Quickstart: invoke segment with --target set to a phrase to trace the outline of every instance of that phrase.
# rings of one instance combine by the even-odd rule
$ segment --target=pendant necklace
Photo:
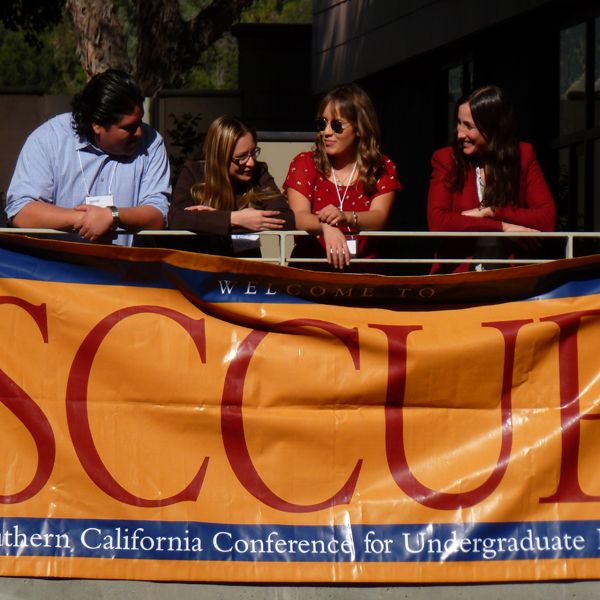
[[[350,176],[350,181],[351,183],[355,171],[357,166],[357,162],[355,160],[353,167],[353,168],[349,175],[345,175],[347,176],[342,180],[339,179],[335,170],[332,166],[332,169],[333,173],[337,187],[339,188],[343,187],[345,183],[348,179]]]

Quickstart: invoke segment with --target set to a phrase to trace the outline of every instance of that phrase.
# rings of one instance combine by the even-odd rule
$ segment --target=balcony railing
[[[435,241],[446,238],[488,237],[509,239],[520,238],[532,238],[539,241],[550,240],[550,239],[559,241],[551,247],[553,256],[515,259],[483,258],[469,259],[435,259],[433,254],[425,257],[403,256],[387,256],[383,258],[363,259],[353,258],[353,263],[412,264],[430,264],[434,262],[455,264],[470,263],[485,264],[489,263],[510,265],[544,263],[559,258],[572,258],[593,253],[588,251],[577,252],[575,241],[597,239],[600,250],[600,232],[506,233],[460,232],[375,231],[377,232],[360,232],[358,236],[365,237],[394,238],[405,240],[412,238],[420,238],[430,240],[435,246]],[[275,264],[292,266],[296,263],[326,263],[326,258],[290,258],[294,237],[310,235],[303,231],[276,231],[258,233],[262,243],[262,258],[250,259]],[[170,247],[166,239],[200,235],[192,232],[163,230],[164,231],[142,231],[135,234],[137,236],[152,236],[157,247]],[[18,234],[45,238],[72,235],[65,232],[48,229],[0,228],[0,233]],[[560,250],[561,256],[555,256],[558,247]]]

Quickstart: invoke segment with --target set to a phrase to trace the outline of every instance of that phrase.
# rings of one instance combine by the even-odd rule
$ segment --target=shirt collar
[[[105,152],[96,146],[91,142],[84,136],[80,136],[75,133],[75,147],[77,151],[82,150],[89,151],[95,154],[99,155],[106,154]]]

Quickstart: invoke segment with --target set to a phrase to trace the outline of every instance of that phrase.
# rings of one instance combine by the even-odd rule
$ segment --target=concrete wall
[[[273,176],[277,185],[281,189],[286,178],[291,161],[300,153],[311,149],[316,134],[296,133],[275,134],[267,132],[258,132],[258,140],[261,151],[260,160],[266,162],[270,172]],[[279,256],[279,241],[274,237],[264,237],[261,241],[261,250],[263,258],[273,258]],[[294,243],[292,238],[287,238],[285,253],[288,259],[293,249]]]
[[[92,600],[140,599],[149,600],[255,600],[455,600],[496,600],[500,599],[521,600],[596,600],[600,592],[600,586],[597,582],[547,583],[528,583],[461,586],[389,586],[297,586],[231,585],[225,584],[128,582],[124,581],[31,579],[21,578],[0,578],[0,599],[5,600],[64,600],[68,598]]]
[[[36,128],[50,118],[56,115],[70,110],[70,98],[65,96],[46,96],[12,94],[8,95],[0,95],[0,115],[3,115],[1,130],[0,157],[0,191],[4,200],[17,160],[20,150],[29,134]]]
[[[299,134],[290,133],[280,139],[275,139],[264,132],[258,132],[258,139],[261,150],[260,160],[266,162],[269,167],[269,171],[273,176],[280,190],[287,175],[290,164],[294,157],[302,152],[309,151],[313,145],[313,140],[316,135],[309,134],[301,138]]]
[[[313,92],[320,93],[337,84],[360,79],[403,61],[454,41],[550,2],[550,0],[503,0],[499,2],[488,2],[480,0],[345,0],[313,0],[313,25],[315,33],[313,43]]]

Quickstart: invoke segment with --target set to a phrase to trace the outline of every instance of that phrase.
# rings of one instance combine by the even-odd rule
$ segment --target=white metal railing
[[[564,240],[564,258],[574,258],[574,239],[595,238],[600,240],[600,232],[506,233],[471,232],[426,232],[404,231],[373,231],[358,233],[360,237],[403,238],[427,238],[432,239],[453,238],[486,237],[510,239],[517,238],[552,239],[556,238]],[[353,259],[354,263],[411,264],[430,264],[434,262],[456,264],[462,263],[501,264],[531,264],[548,262],[557,258],[546,258],[504,259],[495,258],[481,259],[435,259],[432,255],[424,258],[394,257],[389,258]],[[285,241],[291,238],[310,235],[303,231],[273,231],[258,233],[261,238],[277,238],[277,252],[270,256],[252,259],[258,261],[285,265],[297,263],[321,263],[326,262],[326,258],[290,258],[289,255],[292,245]],[[40,237],[73,235],[66,232],[48,229],[38,229],[0,228],[0,233],[26,235]],[[190,231],[151,230],[137,232],[135,236],[151,236],[155,238],[190,236],[199,235]],[[157,246],[162,246],[157,239]]]

